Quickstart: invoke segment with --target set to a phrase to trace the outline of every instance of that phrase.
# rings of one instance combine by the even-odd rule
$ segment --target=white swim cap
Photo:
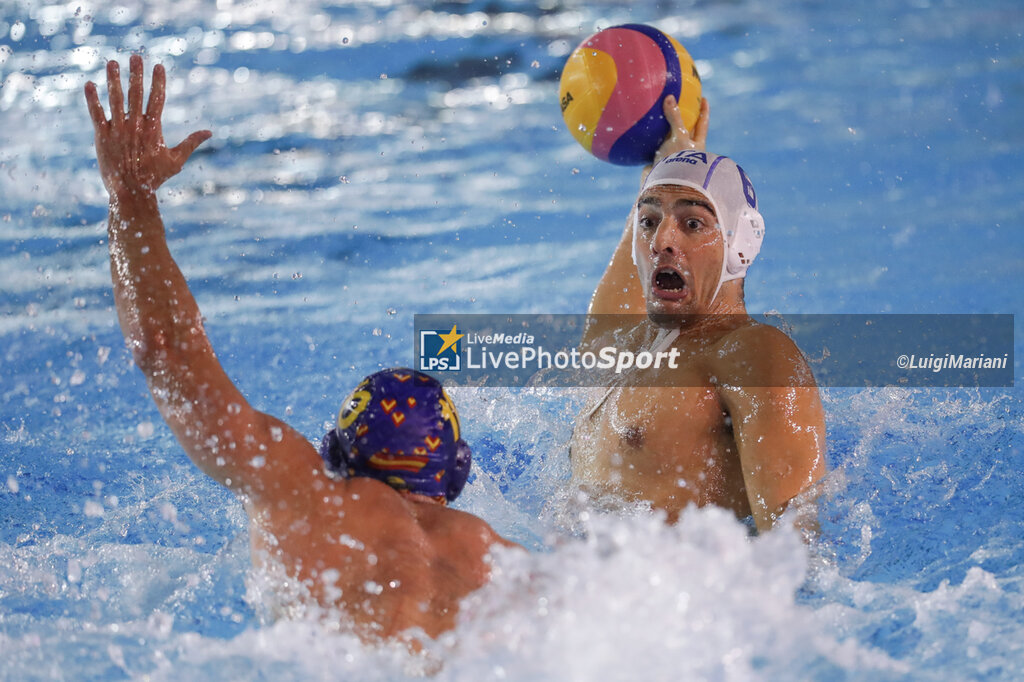
[[[751,182],[741,167],[727,157],[697,150],[684,150],[667,157],[654,167],[648,175],[641,190],[641,194],[651,187],[661,185],[685,186],[697,190],[708,198],[715,212],[723,238],[725,252],[719,282],[712,298],[713,302],[724,282],[744,277],[749,266],[759,252],[764,236],[764,221],[757,209],[757,198]],[[634,212],[633,262],[637,263],[635,232],[638,227],[638,216]]]

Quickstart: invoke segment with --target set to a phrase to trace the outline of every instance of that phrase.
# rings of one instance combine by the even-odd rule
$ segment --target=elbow
[[[146,376],[150,376],[161,371],[166,368],[173,349],[169,337],[161,330],[153,330],[148,332],[138,331],[125,336],[126,343],[131,353],[134,362]]]
[[[200,322],[187,321],[183,323],[176,319],[173,324],[162,325],[155,321],[149,322],[141,320],[124,333],[126,342],[135,363],[147,376],[166,371],[184,370],[200,356],[207,347],[205,333]]]

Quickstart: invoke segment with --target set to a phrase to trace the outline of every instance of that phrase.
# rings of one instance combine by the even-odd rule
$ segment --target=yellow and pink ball
[[[599,159],[619,165],[643,165],[651,162],[656,151],[669,132],[669,124],[663,113],[663,99],[670,94],[676,98],[684,124],[691,132],[699,116],[701,97],[701,82],[692,58],[678,41],[657,29],[642,24],[627,24],[604,29],[583,41],[570,56],[562,73],[559,93],[563,117],[570,132],[585,149]]]

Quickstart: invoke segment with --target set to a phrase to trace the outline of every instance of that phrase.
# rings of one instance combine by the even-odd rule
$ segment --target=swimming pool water
[[[215,134],[166,190],[162,205],[172,247],[206,315],[208,331],[225,366],[254,405],[287,419],[315,442],[332,420],[340,398],[360,377],[380,367],[412,362],[412,316],[417,313],[567,313],[582,311],[619,236],[638,173],[588,158],[565,131],[557,107],[557,75],[569,51],[590,32],[619,22],[649,22],[678,37],[698,61],[711,107],[710,147],[742,162],[758,190],[768,237],[745,287],[750,311],[791,313],[1016,313],[1021,310],[1024,122],[1024,9],[1009,0],[960,5],[923,0],[903,3],[549,2],[144,2],[46,4],[0,0],[0,655],[0,679],[403,679],[423,673],[425,664],[392,650],[366,647],[319,624],[264,619],[258,578],[250,575],[244,513],[230,495],[195,471],[162,423],[121,339],[112,306],[103,229],[106,198],[95,164],[81,85],[102,78],[103,61],[139,49],[168,67],[167,139],[206,127]],[[447,661],[437,677],[450,680],[813,679],[1017,679],[1024,670],[1024,531],[1021,391],[1011,389],[824,389],[830,470],[821,504],[822,537],[807,548],[786,528],[749,540],[743,526],[717,509],[694,511],[671,529],[643,512],[581,518],[567,491],[566,447],[582,394],[562,390],[457,389],[453,392],[478,465],[460,504],[535,551],[498,555],[493,583],[468,599],[460,628],[439,640],[430,655]]]

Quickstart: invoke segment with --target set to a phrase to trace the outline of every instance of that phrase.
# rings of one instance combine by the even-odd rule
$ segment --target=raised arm
[[[199,308],[168,248],[155,194],[159,186],[179,172],[196,147],[212,135],[206,130],[193,133],[177,146],[168,149],[162,137],[161,118],[165,95],[165,72],[161,65],[154,66],[149,103],[143,111],[143,61],[137,54],[131,58],[126,112],[118,64],[113,60],[106,65],[111,116],[107,120],[94,83],[85,85],[86,100],[94,128],[99,168],[110,196],[108,236],[115,304],[124,337],[146,379],[160,412],[191,459],[207,474],[239,493],[258,493],[281,457],[273,456],[286,449],[305,448],[308,457],[317,457],[310,443],[278,420],[254,410],[224,372],[205,333]]]
[[[623,233],[604,274],[597,285],[589,307],[589,314],[645,314],[645,302],[632,257],[632,228],[634,207],[632,205]],[[674,98],[668,96],[663,103],[663,110],[670,123],[670,134],[662,144],[655,156],[655,164],[666,156],[685,149],[704,149],[708,130],[708,105],[706,99],[702,100],[700,114],[692,136],[683,123],[681,114]],[[642,172],[641,183],[651,168],[647,165]]]

